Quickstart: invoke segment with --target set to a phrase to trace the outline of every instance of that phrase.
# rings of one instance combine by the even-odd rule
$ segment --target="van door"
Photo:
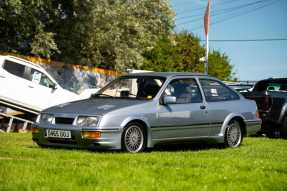
[[[30,68],[30,70],[26,74],[30,81],[30,83],[28,87],[29,89],[29,102],[33,102],[37,107],[41,108],[41,110],[51,106],[53,101],[54,94],[56,85],[47,75],[40,71],[34,68]]]

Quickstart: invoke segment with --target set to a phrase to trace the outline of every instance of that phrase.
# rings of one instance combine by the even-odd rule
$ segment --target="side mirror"
[[[53,91],[55,91],[57,89],[57,85],[55,84],[53,84],[49,86],[52,90]]]
[[[163,99],[163,104],[166,105],[171,104],[175,104],[176,102],[176,97],[174,96],[164,96]]]

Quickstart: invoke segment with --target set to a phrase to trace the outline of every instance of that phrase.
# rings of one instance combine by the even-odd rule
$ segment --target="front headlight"
[[[41,114],[40,117],[40,123],[51,124],[55,123],[54,122],[54,116],[51,114]]]
[[[99,121],[99,117],[97,116],[79,116],[76,121],[76,125],[82,127],[95,127],[97,126]]]

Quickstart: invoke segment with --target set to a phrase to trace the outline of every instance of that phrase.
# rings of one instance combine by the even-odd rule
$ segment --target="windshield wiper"
[[[109,97],[113,98],[113,96],[106,94],[98,93],[96,93],[91,96],[93,97],[101,97],[101,96],[105,97]]]

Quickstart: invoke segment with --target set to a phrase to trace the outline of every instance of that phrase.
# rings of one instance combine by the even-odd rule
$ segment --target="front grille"
[[[70,118],[56,117],[55,119],[55,123],[58,124],[65,124],[72,125],[74,121],[74,118]]]

